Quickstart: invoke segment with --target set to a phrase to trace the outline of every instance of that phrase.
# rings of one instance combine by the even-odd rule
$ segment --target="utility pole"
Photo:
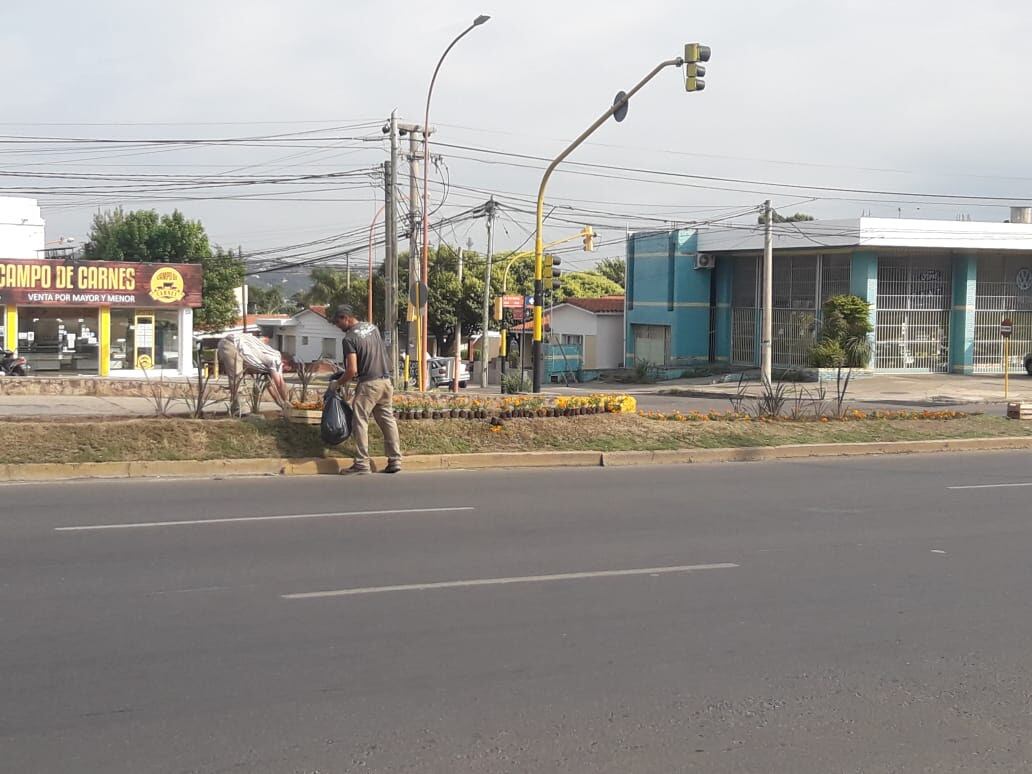
[[[482,326],[480,372],[480,384],[483,389],[488,388],[488,367],[489,345],[488,338],[490,319],[490,308],[493,246],[493,223],[495,207],[495,202],[492,195],[485,207],[486,216],[487,242],[486,262],[484,284],[485,283],[482,313]]]
[[[407,342],[407,351],[410,363],[414,358],[418,364],[418,357],[413,358],[414,348],[418,351],[421,339],[420,319],[421,311],[413,301],[417,296],[417,291],[420,281],[420,272],[419,247],[417,225],[421,220],[417,187],[419,152],[419,145],[417,134],[421,127],[409,124],[399,125],[400,132],[408,134],[409,142],[409,255],[408,270],[409,304],[415,312],[408,315],[409,324]],[[423,389],[425,382],[425,374],[420,374],[421,368],[417,364],[417,387]]]
[[[391,365],[392,382],[397,386],[399,362],[397,293],[398,279],[397,226],[397,212],[396,201],[398,146],[396,111],[392,111],[389,127],[390,139],[390,153],[389,172],[385,181],[386,232],[385,271],[385,328],[389,335],[388,346]]]
[[[461,351],[461,336],[463,289],[463,255],[462,246],[458,244],[458,269],[459,301],[456,310],[455,344],[454,357],[453,391],[458,393],[459,389],[460,375]]]
[[[773,219],[770,199],[763,204],[764,220],[763,286],[762,295],[761,364],[761,378],[764,386],[769,388],[772,384],[772,294],[773,255],[772,250],[772,223]]]

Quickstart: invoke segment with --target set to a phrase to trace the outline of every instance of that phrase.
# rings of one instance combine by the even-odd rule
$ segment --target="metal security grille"
[[[949,364],[949,321],[952,296],[949,261],[945,258],[879,258],[877,282],[876,337],[875,367],[881,369],[908,369],[931,372],[947,372]]]
[[[734,260],[733,267],[732,290],[731,361],[736,364],[747,365],[756,365],[758,361],[757,327],[759,316],[757,299],[759,274],[757,258],[740,258]]]
[[[772,326],[773,330],[772,349],[772,357],[774,365],[804,367],[810,365],[809,353],[815,342],[818,325],[818,318],[815,310],[795,310],[774,308]]]
[[[820,328],[820,305],[832,296],[849,293],[850,284],[850,255],[783,255],[775,256],[772,286],[774,306],[772,324],[773,330],[772,353],[773,363],[778,366],[805,367],[809,365],[809,353],[815,342]],[[758,336],[760,316],[759,301],[760,260],[752,258],[735,260],[732,299],[732,363],[756,365],[759,357]]]
[[[731,331],[732,335],[731,356],[732,362],[737,364],[752,365],[757,364],[757,349],[756,344],[757,318],[758,310],[754,308],[738,307],[732,309],[732,322]]]
[[[1032,260],[1025,257],[986,256],[980,258],[977,269],[973,366],[975,373],[1002,373],[1003,346],[999,330],[1000,322],[1005,318],[1010,318],[1015,325],[1009,348],[1010,358],[1009,371],[1022,369],[1024,356],[1032,351]]]

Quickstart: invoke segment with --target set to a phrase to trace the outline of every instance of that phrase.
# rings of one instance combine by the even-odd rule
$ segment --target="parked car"
[[[429,374],[429,388],[450,387],[453,382],[452,373],[454,359],[449,357],[430,357],[427,362]],[[459,382],[460,388],[466,388],[471,376],[468,364],[464,361],[460,361]],[[417,383],[416,375],[418,366],[414,360],[410,362],[408,380],[410,387],[416,387]],[[404,359],[399,365],[399,373],[404,373]]]
[[[454,382],[453,375],[454,359],[447,357],[436,357],[428,359],[428,369],[430,373],[430,380],[433,387],[449,386]],[[468,365],[465,361],[459,360],[459,388],[465,388],[471,377]]]

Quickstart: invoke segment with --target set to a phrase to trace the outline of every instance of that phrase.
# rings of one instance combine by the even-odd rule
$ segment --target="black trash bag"
[[[326,391],[323,400],[323,407],[320,425],[320,435],[322,440],[327,446],[338,446],[350,437],[353,424],[353,410],[349,403],[342,397],[336,389],[331,388]]]

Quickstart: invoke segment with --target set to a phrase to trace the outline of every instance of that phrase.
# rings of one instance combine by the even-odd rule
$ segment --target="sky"
[[[485,250],[486,223],[468,212],[494,195],[500,204],[496,250],[524,245],[533,231],[533,203],[544,165],[609,107],[617,90],[628,89],[661,61],[679,56],[689,40],[712,46],[705,91],[686,94],[680,70],[666,68],[632,100],[624,122],[607,121],[554,175],[546,192],[547,240],[564,239],[591,223],[599,235],[596,253],[569,252],[566,268],[586,268],[602,257],[623,255],[624,231],[697,222],[756,222],[755,209],[768,197],[783,215],[801,211],[822,218],[882,216],[1003,221],[1011,204],[1032,203],[1032,157],[1027,152],[1032,103],[1027,97],[1032,5],[1012,1],[894,0],[668,2],[444,0],[428,3],[351,0],[177,0],[51,0],[0,6],[0,50],[5,51],[3,108],[0,112],[0,194],[36,197],[47,223],[47,238],[84,238],[96,212],[114,207],[179,210],[203,222],[213,242],[242,250],[257,269],[299,261],[340,263],[343,251],[366,260],[369,228],[384,197],[379,167],[389,154],[382,127],[393,109],[401,120],[421,124],[430,76],[444,48],[481,13],[492,18],[458,42],[441,67],[431,102],[431,203],[434,239]],[[409,195],[403,173],[398,192]]]

